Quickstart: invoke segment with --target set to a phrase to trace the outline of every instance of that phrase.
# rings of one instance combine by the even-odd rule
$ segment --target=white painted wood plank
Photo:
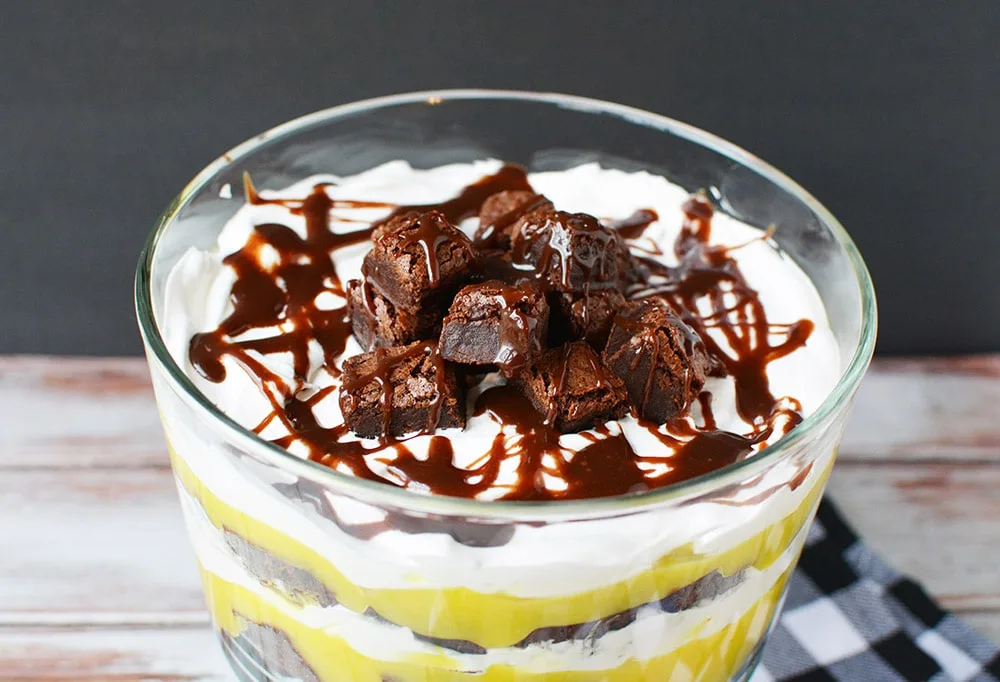
[[[149,681],[172,682],[230,682],[235,679],[229,670],[216,639],[210,628],[205,626],[198,628],[141,629],[30,629],[18,631],[0,628],[0,680],[84,682],[130,682]]]
[[[166,453],[145,362],[140,358],[71,358],[20,356],[0,356],[0,461],[0,467],[70,466],[75,468],[89,466],[128,466],[167,465]]]
[[[861,388],[841,449],[841,459],[978,459],[1000,462],[1000,355],[953,358],[888,359],[876,361]]]
[[[195,560],[188,544],[171,473],[166,469],[4,471],[0,480],[0,622],[87,622],[93,613],[99,622],[151,622],[147,614],[172,614],[176,622],[204,622],[203,600]]]
[[[194,561],[185,536],[171,475],[168,470],[54,470],[5,472],[0,478],[0,518],[11,521],[0,525],[0,623],[100,623],[203,622],[202,598]],[[842,464],[834,471],[832,495],[869,543],[899,569],[918,578],[947,605],[968,610],[1000,608],[1000,573],[996,568],[1000,554],[1000,467],[979,463],[929,463],[906,466]]]
[[[1000,609],[1000,471],[1000,467],[981,463],[927,463],[902,466],[891,464],[879,465],[841,462],[834,470],[829,495],[864,540],[898,570],[917,579],[947,608],[966,610]]]

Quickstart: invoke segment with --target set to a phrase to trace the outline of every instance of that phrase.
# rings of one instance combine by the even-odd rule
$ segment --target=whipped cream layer
[[[180,425],[172,429],[170,415],[165,415],[168,435],[177,456],[218,502],[279,531],[288,541],[317,553],[354,585],[373,588],[424,589],[465,588],[479,593],[548,598],[576,595],[635,577],[678,548],[695,557],[716,557],[780,524],[797,528],[811,511],[832,462],[836,434],[830,433],[804,458],[786,458],[740,486],[691,504],[578,523],[519,525],[513,535],[495,546],[468,546],[443,531],[414,534],[392,526],[362,539],[344,528],[385,522],[386,511],[325,489],[315,492],[323,510],[280,493],[281,486],[303,486],[303,481],[247,458],[238,463],[226,452],[210,451],[195,433]],[[272,408],[265,393],[297,385],[290,357],[258,355],[257,359],[286,383],[284,387],[264,385],[231,358],[225,356],[226,378],[220,383],[209,381],[191,364],[187,349],[193,334],[214,330],[231,310],[230,296],[235,274],[222,260],[245,244],[257,225],[276,221],[302,234],[305,220],[279,204],[244,205],[224,227],[213,250],[187,252],[169,275],[165,302],[157,317],[172,355],[206,396],[237,421],[251,429],[265,421]],[[766,366],[773,396],[794,398],[804,416],[815,410],[835,384],[840,372],[839,354],[819,296],[805,274],[755,229],[719,213],[713,217],[711,244],[738,247],[730,251],[775,326],[807,318],[815,326],[805,345]],[[655,175],[604,169],[592,163],[562,172],[528,174],[531,185],[564,210],[588,212],[607,220],[625,218],[641,207],[655,210],[659,217],[632,246],[635,252],[660,251],[658,259],[672,264],[671,246],[685,217],[681,208],[689,193]],[[282,191],[261,193],[263,197],[301,199],[323,182],[330,197],[399,204],[424,204],[447,200],[468,185],[501,167],[497,161],[417,170],[397,161],[349,178],[314,176]],[[455,466],[465,467],[488,451],[500,427],[486,416],[471,416],[465,429],[444,432],[454,442]],[[738,415],[733,379],[710,379],[706,387],[718,428],[743,434],[754,430]],[[658,467],[671,451],[653,434],[630,417],[609,425],[608,431],[625,433],[638,457],[656,458]],[[387,214],[387,208],[335,208],[330,228],[336,232],[352,232]],[[368,242],[335,251],[334,261],[341,282],[358,276]],[[308,380],[311,387],[336,386],[337,377],[322,365],[322,351],[314,349]],[[315,406],[317,420],[326,428],[343,422],[335,392]],[[587,435],[567,434],[559,442],[571,452],[587,445]],[[388,471],[392,451],[369,455],[370,466]],[[343,298],[330,291],[318,303],[333,311],[343,306]],[[270,421],[260,435],[271,439],[286,435],[280,422]],[[418,455],[427,448],[428,436],[409,438],[405,446]],[[472,218],[460,226],[471,235],[477,224]],[[502,480],[486,497],[503,496]],[[362,351],[352,340],[343,357]],[[493,375],[472,394],[476,393],[502,378]],[[689,419],[696,424],[701,417],[696,406]],[[419,492],[421,485],[397,481]],[[304,455],[293,441],[288,450]],[[277,328],[253,334],[281,333]]]
[[[450,670],[458,670],[471,675],[481,673],[492,666],[510,666],[522,672],[540,673],[575,670],[599,671],[617,668],[630,659],[646,661],[673,651],[694,640],[709,638],[728,626],[751,614],[755,620],[746,636],[756,641],[765,632],[777,603],[776,591],[780,590],[799,554],[807,532],[804,527],[791,541],[781,556],[765,569],[748,568],[741,573],[736,584],[714,596],[677,611],[666,611],[655,605],[640,608],[631,624],[596,637],[581,637],[559,642],[543,641],[524,646],[492,648],[481,653],[462,653],[416,637],[409,629],[359,614],[340,605],[327,606],[294,604],[282,595],[286,593],[279,581],[270,580],[266,585],[245,569],[227,546],[220,533],[205,516],[198,502],[181,490],[182,505],[202,569],[225,584],[238,586],[304,628],[317,630],[332,638],[341,639],[355,651],[372,659],[389,661],[428,660]]]
[[[272,418],[276,399],[288,394],[307,395],[338,384],[339,372],[325,365],[321,346],[311,342],[307,376],[296,376],[291,353],[248,354],[269,373],[267,382],[228,355],[222,357],[226,378],[220,382],[207,380],[192,364],[187,350],[193,335],[214,330],[233,310],[230,294],[237,275],[222,259],[244,247],[257,225],[279,222],[304,237],[306,219],[278,203],[245,204],[224,227],[213,250],[189,250],[170,273],[160,325],[172,355],[206,396],[238,422],[271,441],[292,436],[281,420]],[[806,319],[814,325],[804,346],[767,364],[766,373],[771,393],[804,416],[815,410],[835,384],[840,372],[838,352],[821,300],[805,274],[756,229],[719,213],[712,218],[711,246],[733,247],[729,253],[758,297],[773,331],[771,342],[781,343],[784,326]],[[653,209],[659,217],[631,245],[634,253],[643,253],[666,265],[677,265],[670,247],[684,220],[682,207],[689,193],[662,178],[645,172],[629,173],[588,164],[565,171],[528,174],[529,183],[562,210],[590,213],[606,221],[625,218],[640,208]],[[495,160],[417,171],[404,162],[392,162],[353,177],[314,176],[278,192],[261,193],[264,199],[302,199],[322,183],[331,199],[403,205],[443,202],[503,165]],[[671,472],[671,449],[660,435],[670,435],[670,426],[662,426],[657,433],[628,416],[606,426],[605,435],[624,435],[652,481]],[[487,456],[498,434],[505,428],[488,414],[473,415],[470,409],[466,429],[440,431],[452,441],[455,467],[466,470]],[[738,434],[758,433],[760,425],[744,422],[738,411],[733,379],[710,379],[705,385],[717,429]],[[365,441],[365,464],[386,481],[427,493],[424,483],[404,478],[392,466],[397,450]],[[354,232],[387,215],[391,208],[333,208],[329,228],[336,233]],[[340,283],[361,276],[361,262],[371,243],[367,240],[335,250],[332,257]],[[336,389],[312,407],[318,425],[329,429],[344,423]],[[478,495],[484,499],[502,498],[516,482],[516,458],[507,460],[494,486]],[[558,442],[567,458],[603,436],[592,432],[563,435]],[[346,305],[338,286],[332,285],[315,299],[316,307],[334,312]],[[405,447],[419,459],[427,454],[431,435],[408,438]],[[270,337],[288,330],[277,327],[250,330],[232,340],[237,342]],[[755,452],[782,435],[790,425],[779,415],[772,435],[754,444]],[[702,424],[700,406],[694,405],[677,440]],[[498,373],[473,388],[468,399],[471,407],[480,393],[503,380]],[[282,255],[266,246],[258,255],[263,268],[276,264]],[[335,366],[361,350],[352,338]],[[721,329],[708,331],[723,350],[730,347]],[[307,449],[292,438],[288,444],[289,451],[306,456]],[[460,226],[471,235],[478,220],[472,217]],[[546,486],[557,491],[562,482],[545,475]]]

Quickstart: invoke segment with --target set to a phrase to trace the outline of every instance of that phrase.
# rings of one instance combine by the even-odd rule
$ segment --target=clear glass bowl
[[[203,170],[168,207],[142,253],[136,284],[138,316],[185,514],[202,571],[209,607],[232,667],[243,680],[455,681],[475,679],[513,681],[743,680],[749,677],[774,619],[833,462],[843,425],[874,348],[877,312],[870,278],[854,245],[836,219],[800,186],[744,150],[685,124],[624,106],[564,95],[482,91],[441,91],[394,96],[337,107],[284,124],[233,149]],[[203,396],[169,355],[159,328],[168,272],[188,247],[211,247],[224,223],[243,202],[241,176],[246,170],[260,189],[278,189],[316,173],[354,174],[398,158],[422,168],[495,157],[537,170],[559,170],[592,161],[623,170],[649,170],[693,191],[706,190],[718,209],[752,225],[775,226],[774,239],[810,277],[824,301],[839,348],[840,381],[821,407],[788,435],[759,455],[693,480],[631,496],[562,502],[489,502],[429,496],[349,477],[288,453],[236,424]],[[682,531],[695,525],[696,538]]]

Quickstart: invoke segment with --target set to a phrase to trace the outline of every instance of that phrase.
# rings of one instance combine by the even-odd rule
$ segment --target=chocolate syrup
[[[616,495],[647,489],[644,475],[638,465],[639,461],[627,440],[620,434],[611,435],[604,426],[598,430],[602,435],[590,444],[574,453],[558,445],[561,433],[552,426],[549,416],[540,414],[525,396],[508,385],[489,388],[476,401],[475,415],[487,414],[499,424],[513,425],[518,436],[511,448],[507,444],[508,439],[503,433],[497,434],[482,473],[491,480],[483,480],[484,490],[495,486],[501,463],[511,457],[519,458],[516,481],[506,489],[504,499],[533,500],[576,499]],[[566,490],[551,490],[545,485],[544,473],[566,482]]]
[[[593,442],[575,453],[561,447],[549,415],[540,415],[526,398],[509,386],[493,387],[480,395],[474,410],[517,432],[518,439],[499,433],[487,454],[467,470],[455,467],[452,443],[443,435],[432,436],[426,458],[417,458],[402,441],[387,439],[376,447],[354,439],[343,424],[325,428],[316,421],[313,407],[337,389],[329,386],[299,398],[307,385],[310,340],[318,342],[332,373],[351,333],[345,307],[323,311],[314,304],[320,293],[345,293],[331,256],[336,250],[369,240],[373,231],[393,217],[407,213],[437,211],[454,223],[476,215],[486,197],[503,190],[531,190],[524,169],[508,165],[464,189],[457,197],[439,204],[404,206],[330,198],[326,185],[317,185],[304,200],[262,199],[246,180],[246,194],[249,204],[277,203],[306,220],[305,237],[280,224],[258,224],[244,247],[223,260],[237,274],[231,296],[233,311],[215,330],[193,336],[188,352],[193,366],[209,381],[220,382],[227,376],[223,359],[228,357],[253,377],[271,404],[273,412],[255,428],[259,434],[276,418],[290,433],[273,441],[280,446],[304,445],[312,459],[364,479],[396,484],[415,482],[433,494],[474,497],[500,486],[501,463],[517,457],[516,478],[503,489],[503,499],[526,500],[572,499],[623,494],[666,485],[710,472],[747,456],[758,445],[772,436],[777,418],[785,417],[784,433],[802,420],[794,408],[774,398],[765,375],[768,363],[803,346],[814,328],[807,319],[783,327],[769,324],[757,294],[747,283],[727,249],[710,245],[712,209],[705,199],[695,198],[685,204],[685,223],[673,247],[680,265],[671,268],[650,257],[643,260],[657,281],[631,293],[632,298],[662,297],[697,333],[709,352],[735,380],[738,412],[746,422],[758,425],[750,436],[717,430],[707,394],[699,396],[703,425],[697,428],[690,420],[675,420],[666,431],[655,424],[640,423],[668,447],[670,472],[648,479],[639,463],[661,459],[647,454],[639,457],[622,434],[602,426],[585,435]],[[573,270],[599,285],[608,278],[613,249],[602,248],[579,252],[549,235],[543,227],[507,260],[496,254],[485,259],[484,270],[510,271],[523,279],[540,279],[557,269],[556,283],[569,288]],[[596,240],[637,239],[657,215],[647,208],[611,225],[616,231],[610,233],[588,216],[580,218]],[[362,229],[333,232],[336,208],[391,208],[389,216]],[[385,361],[355,383],[378,382],[382,387],[383,425],[391,419],[392,397],[387,376],[403,357]],[[252,353],[290,353],[295,374],[290,388]],[[415,239],[427,253],[428,277],[436,281],[437,229],[425,226],[425,214]],[[365,461],[388,447],[395,451],[387,475],[374,472]],[[255,340],[237,340],[245,331],[281,327],[281,333]],[[277,251],[280,259],[268,269],[259,264],[262,249]],[[720,330],[732,352],[726,352],[709,334],[710,329]],[[700,315],[696,300],[708,297],[712,314]],[[440,409],[432,409],[425,429],[433,434]],[[548,475],[566,484],[553,490],[544,482]],[[438,385],[442,381],[443,362],[435,353]],[[549,398],[557,398],[565,379],[565,371]],[[779,332],[785,339],[772,346],[768,336]],[[530,322],[511,315],[509,323],[519,326]],[[724,293],[737,299],[736,306],[726,306]]]
[[[497,244],[496,238],[497,234],[510,227],[521,217],[549,204],[548,199],[541,194],[535,194],[526,202],[519,205],[494,219],[490,224],[480,227],[477,233],[475,241],[476,245],[482,248],[495,248]]]
[[[541,215],[519,228],[518,238],[511,251],[513,266],[523,269],[534,268],[536,278],[560,290],[613,288],[617,284],[615,280],[618,250],[625,248],[618,233],[605,229],[592,215],[551,211]],[[587,236],[579,244],[575,242],[565,225],[571,225],[574,232]]]
[[[444,396],[445,368],[444,361],[440,356],[435,342],[416,343],[402,352],[389,352],[394,349],[379,349],[375,351],[375,366],[369,371],[356,377],[345,378],[342,383],[343,390],[340,397],[342,408],[346,412],[345,403],[354,400],[354,392],[372,382],[376,383],[380,391],[379,402],[382,409],[382,434],[389,434],[393,410],[394,389],[389,377],[395,369],[411,358],[427,355],[434,364],[436,389],[427,418],[424,433],[432,433],[439,425],[441,404]]]
[[[638,209],[626,218],[618,220],[610,221],[606,224],[609,228],[615,231],[625,239],[633,240],[642,237],[645,231],[652,223],[658,221],[659,217],[656,211],[652,209]]]
[[[770,419],[778,402],[770,390],[766,370],[769,363],[804,346],[815,325],[805,318],[789,325],[771,325],[757,292],[750,287],[727,248],[710,245],[712,209],[705,197],[696,196],[684,204],[685,221],[673,247],[679,263],[676,267],[666,266],[656,259],[640,257],[651,273],[664,279],[661,283],[645,287],[631,295],[636,299],[658,297],[666,300],[697,333],[713,358],[721,363],[735,382],[738,414],[748,423]],[[711,336],[709,329],[719,330],[732,350],[727,352]],[[698,299],[706,299],[711,303],[712,314],[704,315],[697,307]],[[786,337],[776,345],[771,345],[770,335],[782,331]],[[737,299],[731,307],[725,300],[727,292]]]
[[[521,338],[535,338],[532,332],[538,327],[541,321],[530,313],[530,303],[524,293],[514,289],[505,288],[500,292],[501,306],[501,317],[499,329],[499,343],[497,356],[495,362],[504,369],[506,374],[511,375],[525,366],[527,359],[522,355],[514,351]],[[540,343],[533,343],[535,352],[541,352]]]
[[[436,285],[440,282],[438,251],[440,246],[452,240],[451,231],[446,228],[447,220],[439,211],[431,210],[417,217],[417,225],[400,244],[401,249],[411,245],[418,245],[424,253],[428,276],[428,280],[431,285]]]
[[[542,352],[541,343],[536,340],[534,332],[542,322],[537,313],[532,311],[536,306],[531,297],[538,289],[532,291],[519,287],[499,285],[495,282],[487,282],[477,285],[472,285],[466,289],[490,297],[499,310],[499,335],[496,354],[493,361],[509,378],[526,365],[528,359],[518,350],[524,338],[532,339],[532,350],[536,353]]]

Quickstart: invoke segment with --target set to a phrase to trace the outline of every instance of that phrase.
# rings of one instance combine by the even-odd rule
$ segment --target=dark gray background
[[[1000,350],[1000,228],[1000,3],[993,0],[848,3],[787,1],[668,3],[656,2],[355,2],[253,3],[0,0],[0,352],[116,354],[141,352],[131,308],[131,279],[140,246],[162,208],[199,169],[232,145],[290,117],[354,99],[406,90],[478,86],[562,91],[615,100],[666,114],[720,134],[784,169],[818,196],[853,233],[870,264],[881,300],[881,353],[965,352]]]

